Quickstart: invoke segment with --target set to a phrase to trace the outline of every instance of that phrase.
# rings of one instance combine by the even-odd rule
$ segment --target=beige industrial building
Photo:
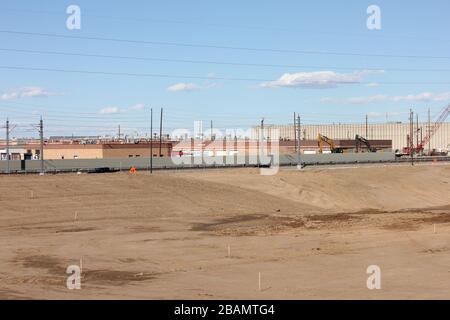
[[[107,143],[85,144],[80,144],[46,143],[44,146],[44,156],[45,160],[95,159],[126,158],[150,157],[150,143]],[[40,158],[40,145],[36,144],[29,144],[20,146],[10,146],[10,156],[12,160],[36,160]],[[161,145],[161,154],[159,154],[159,142],[153,142],[153,157],[164,156],[170,156],[172,152],[172,142],[163,142]],[[0,160],[6,160],[6,146],[0,146]]]
[[[150,143],[129,144],[109,143],[103,143],[99,144],[47,144],[44,148],[44,155],[45,159],[99,159],[122,158],[129,158],[150,157]],[[159,142],[153,144],[153,157],[164,156],[170,156],[172,151],[172,143],[167,143],[163,142],[161,146],[161,153],[159,156]]]
[[[366,124],[341,124],[319,125],[301,125],[301,140],[312,140],[316,139],[319,133],[335,140],[348,140],[355,139],[356,135],[359,135],[370,140],[392,140],[392,146],[393,150],[401,150],[407,146],[407,137],[410,133],[410,127],[409,123],[385,123],[381,124],[369,124],[366,129]],[[429,146],[425,146],[425,149],[450,149],[450,123],[447,122],[442,124],[431,140]],[[264,128],[264,138],[274,139],[273,135],[279,135],[280,140],[286,140],[291,141],[295,140],[295,134],[294,125],[266,125]],[[418,130],[415,124],[414,131],[414,140],[416,145],[417,136],[419,137],[419,141],[428,133],[428,123],[419,123]],[[260,127],[254,127],[252,130],[252,139],[259,139],[260,135]]]

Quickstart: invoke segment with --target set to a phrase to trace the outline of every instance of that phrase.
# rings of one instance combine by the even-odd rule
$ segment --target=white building
[[[301,140],[312,140],[316,139],[319,133],[333,139],[355,139],[356,134],[362,136],[370,140],[392,140],[394,150],[398,149],[400,150],[407,146],[407,137],[410,133],[410,127],[409,123],[386,123],[382,124],[369,124],[366,129],[366,124],[335,124],[313,125],[301,125]],[[431,140],[429,145],[425,146],[425,150],[442,149],[450,149],[450,123],[445,122],[435,134]],[[264,129],[264,137],[273,139],[272,133],[275,129],[279,131],[280,139],[285,140],[295,140],[294,125],[266,125]],[[428,123],[419,123],[418,129],[414,125],[414,144],[417,145],[417,135],[421,142],[421,137],[425,137],[428,131]],[[252,130],[252,139],[259,139],[260,135],[260,127],[254,127]]]
[[[15,147],[10,147],[9,152],[11,161],[12,160],[20,160],[24,157],[22,156],[27,153],[27,150],[20,147],[17,147],[13,146]],[[6,148],[0,150],[0,160],[7,160],[7,152]]]

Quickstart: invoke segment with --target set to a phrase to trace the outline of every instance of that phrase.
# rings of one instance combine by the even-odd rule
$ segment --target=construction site
[[[403,3],[381,0],[380,5],[315,1],[257,2],[107,2],[79,0],[77,4],[17,1],[1,7],[0,90],[0,300],[175,300],[184,313],[175,313],[171,304],[157,303],[145,310],[155,319],[197,319],[208,314],[189,314],[212,304],[222,301],[267,301],[300,300],[450,300],[450,95],[448,77],[450,62],[445,15],[450,9],[448,1]],[[253,309],[237,306],[248,317]],[[336,310],[315,305],[313,311]],[[152,313],[165,307],[165,317]],[[292,304],[298,316],[305,309]],[[123,307],[129,318],[135,308]],[[281,312],[271,319],[282,319]]]
[[[1,227],[0,270],[0,299],[333,299],[338,296],[342,299],[447,299],[450,232],[450,160],[442,150],[449,141],[449,125],[445,122],[450,107],[445,108],[438,120],[425,129],[412,123],[407,131],[403,125],[391,135],[382,134],[369,126],[337,126],[302,126],[298,118],[294,126],[277,131],[261,122],[253,138],[189,139],[174,141],[170,137],[143,141],[115,141],[45,138],[20,145],[8,140],[2,156],[0,193]],[[366,269],[374,264],[383,270],[382,290],[372,291],[366,288]],[[66,290],[66,268],[71,265],[82,266],[81,290]],[[263,142],[268,142],[266,153],[273,156],[275,149],[280,153],[279,162],[261,163],[260,150]],[[265,175],[257,168],[261,166],[282,166],[275,174]],[[256,155],[257,162],[233,163],[240,155]],[[228,158],[223,165],[207,164],[206,158]],[[402,129],[406,143],[401,146],[397,140]],[[362,136],[361,128],[368,129],[370,140]],[[281,132],[279,139],[271,137],[274,132]],[[190,160],[177,165],[175,159]],[[342,138],[345,131],[353,139]],[[42,175],[17,175],[28,172]]]
[[[358,163],[403,162],[407,159],[419,161],[446,161],[449,152],[450,140],[450,125],[446,120],[450,113],[450,105],[442,109],[436,121],[429,120],[427,124],[414,121],[414,112],[410,112],[410,123],[350,125],[302,125],[300,116],[294,115],[295,123],[290,126],[265,125],[263,120],[260,126],[252,128],[249,136],[216,136],[213,129],[205,134],[188,136],[179,139],[163,132],[163,121],[161,109],[161,123],[159,135],[151,130],[151,139],[121,138],[120,132],[117,138],[85,137],[44,137],[44,120],[39,123],[40,140],[10,139],[12,127],[9,120],[5,121],[6,140],[0,143],[0,173],[57,172],[88,170],[128,170],[132,167],[141,170],[166,169],[184,169],[217,167],[217,158],[232,158],[232,160],[218,161],[224,166],[249,166],[272,165],[293,166],[317,164]],[[275,163],[273,159],[262,163],[259,159],[265,156],[281,158]],[[325,157],[322,155],[340,155],[339,157]],[[247,160],[252,157],[258,158],[252,162]],[[238,164],[237,158],[244,159]],[[181,165],[178,158],[183,158]]]

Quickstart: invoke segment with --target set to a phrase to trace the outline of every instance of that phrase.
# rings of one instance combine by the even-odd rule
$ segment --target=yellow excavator
[[[319,153],[322,154],[323,152],[324,143],[328,144],[332,153],[343,153],[343,149],[339,148],[336,148],[334,140],[331,139],[319,133],[318,135],[318,139]]]

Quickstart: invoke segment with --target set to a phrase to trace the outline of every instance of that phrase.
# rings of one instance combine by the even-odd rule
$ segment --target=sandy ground
[[[283,169],[278,175],[264,177],[255,169],[217,171],[159,172],[152,176],[144,172],[133,176],[126,173],[95,175],[0,176],[0,299],[309,299],[450,299],[450,166],[428,165],[413,167],[335,168],[309,168],[301,172]],[[83,268],[81,290],[68,290],[66,286],[66,267],[81,264]],[[382,272],[382,290],[367,290],[367,270],[369,265],[378,265]],[[261,290],[258,281],[261,273]]]

